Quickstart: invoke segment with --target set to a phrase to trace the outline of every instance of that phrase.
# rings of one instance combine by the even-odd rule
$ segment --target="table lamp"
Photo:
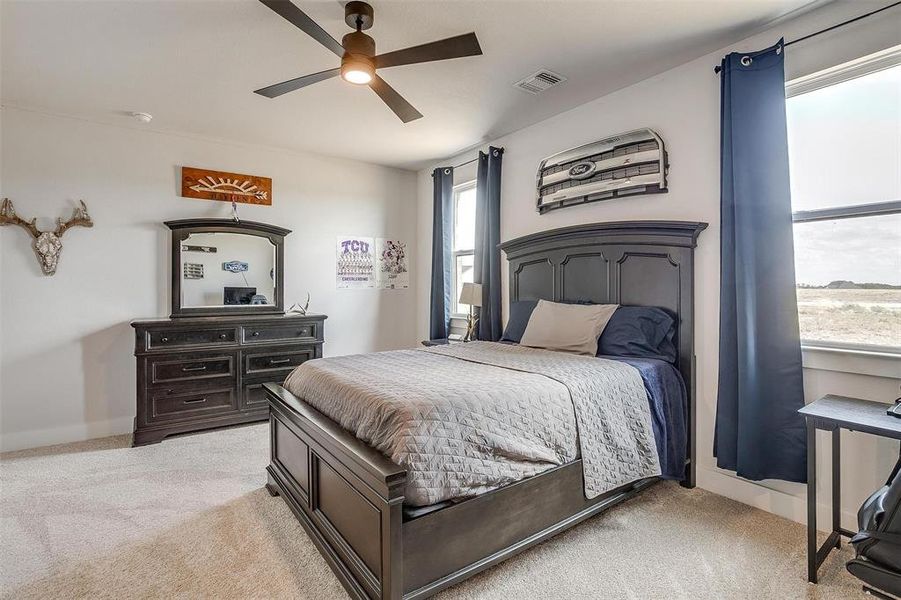
[[[469,314],[467,324],[467,331],[463,341],[467,342],[475,338],[475,328],[479,318],[474,317],[473,307],[481,307],[482,292],[482,288],[481,284],[464,282],[460,293],[459,304],[465,304],[469,306]]]

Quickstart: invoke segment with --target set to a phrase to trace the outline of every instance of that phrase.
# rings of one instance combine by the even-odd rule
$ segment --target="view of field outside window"
[[[458,302],[463,282],[473,282],[474,270],[474,248],[476,205],[476,189],[474,183],[461,185],[454,192],[454,216],[453,247],[454,265],[452,313],[456,315],[465,315],[469,313],[470,307]]]
[[[788,130],[793,211],[807,211],[901,200],[901,65],[787,99]],[[901,213],[800,222],[794,225],[796,274],[801,336],[802,340],[842,344],[901,347]]]

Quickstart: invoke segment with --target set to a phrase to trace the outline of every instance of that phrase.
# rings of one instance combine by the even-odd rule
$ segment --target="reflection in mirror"
[[[276,247],[267,237],[231,232],[191,233],[181,244],[181,304],[182,308],[199,307],[245,307],[249,305],[273,306],[276,301],[275,287]]]

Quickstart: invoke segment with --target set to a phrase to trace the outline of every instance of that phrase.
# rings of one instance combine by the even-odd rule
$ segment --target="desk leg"
[[[817,548],[816,503],[816,427],[808,420],[807,425],[807,517],[808,537],[807,541],[808,561],[808,582],[817,584]]]
[[[840,428],[835,428],[832,433],[832,532],[841,532],[841,504],[840,500],[841,486],[840,481],[841,475],[840,458],[841,454],[840,445]],[[841,537],[839,534],[836,538],[835,548],[841,548]]]

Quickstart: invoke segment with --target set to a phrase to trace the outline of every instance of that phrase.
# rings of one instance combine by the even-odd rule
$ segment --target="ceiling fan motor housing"
[[[363,83],[364,81],[358,82],[347,76],[347,72],[354,71],[368,73],[370,79],[375,75],[375,64],[373,58],[375,54],[375,41],[368,35],[359,31],[355,31],[344,36],[342,42],[345,52],[342,58],[341,71],[343,78],[354,83]]]
[[[358,55],[371,58],[375,55],[376,48],[374,39],[368,35],[358,31],[346,34],[342,39],[342,45],[345,51],[345,55]]]

